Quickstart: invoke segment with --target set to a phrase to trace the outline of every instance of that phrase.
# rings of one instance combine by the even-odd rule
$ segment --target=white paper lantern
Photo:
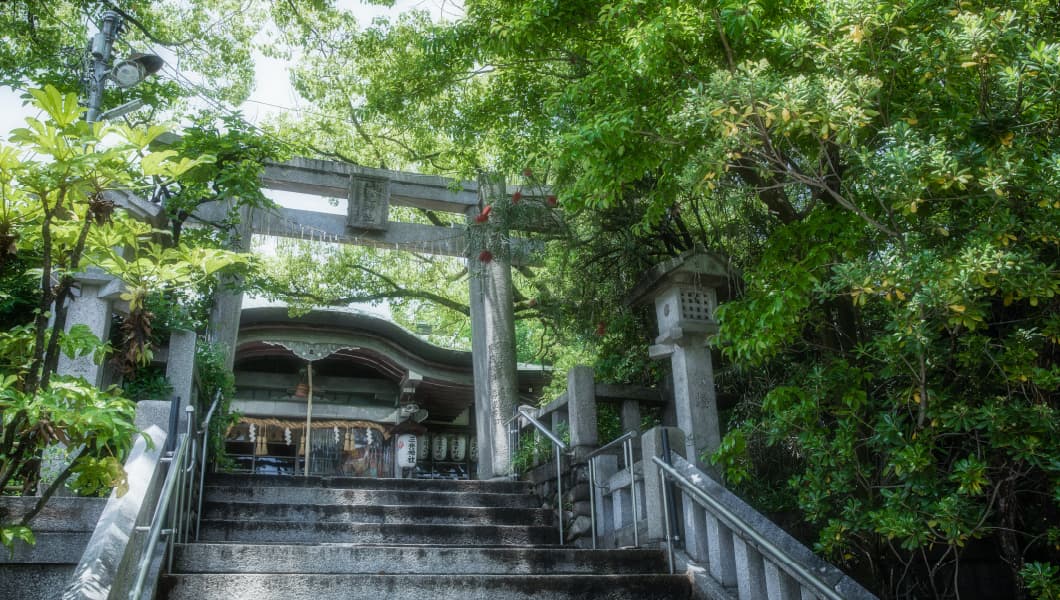
[[[427,460],[430,454],[431,448],[427,434],[421,434],[416,436],[416,440],[417,444],[416,448],[417,452],[417,460],[423,461]]]
[[[453,461],[461,462],[465,460],[467,447],[467,438],[463,435],[455,434],[450,436],[449,435],[450,456]]]
[[[417,437],[411,434],[402,434],[397,437],[396,444],[396,461],[398,466],[404,468],[410,468],[415,467],[417,455]]]
[[[446,457],[448,446],[448,440],[446,435],[438,434],[432,435],[432,458],[436,461],[443,461]]]

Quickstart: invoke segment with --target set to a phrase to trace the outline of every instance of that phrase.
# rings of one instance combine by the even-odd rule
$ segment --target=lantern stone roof
[[[717,289],[719,298],[724,299],[734,296],[738,276],[728,257],[719,253],[707,251],[698,246],[673,258],[658,264],[644,272],[638,282],[627,296],[626,305],[633,306],[652,301],[657,293],[666,287],[679,283],[693,284]]]

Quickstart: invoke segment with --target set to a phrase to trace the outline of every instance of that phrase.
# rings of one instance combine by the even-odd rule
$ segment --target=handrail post
[[[669,505],[669,493],[666,473],[661,469],[658,470],[663,497],[663,505],[665,526],[669,564],[669,573],[674,575],[673,541]]]
[[[597,490],[595,480],[595,457],[588,458],[589,484],[590,516],[591,520],[592,548],[597,550],[597,528],[595,507]]]
[[[202,429],[202,451],[199,482],[198,504],[196,513],[195,536],[195,541],[199,541],[204,489],[204,484],[209,446],[209,442],[210,424],[215,410],[221,398],[221,390],[218,390],[203,422]]]
[[[564,531],[563,501],[561,451],[559,445],[554,445],[555,453],[556,468],[557,482],[557,511],[559,526],[559,533],[560,545],[563,545],[565,540]]]
[[[639,547],[639,533],[638,529],[639,511],[637,504],[637,492],[634,468],[634,455],[632,442],[633,438],[631,437],[623,443],[623,447],[626,458],[627,466],[630,477],[630,484],[631,504],[633,520],[634,547]]]
[[[673,530],[676,541],[681,541],[681,535],[677,527],[676,508],[676,502],[671,489],[667,487],[664,498],[669,498],[666,501],[667,527]],[[672,464],[669,435],[664,432],[661,439],[662,454],[666,465]],[[667,479],[664,478],[664,487],[670,485]]]
[[[595,506],[597,486],[595,482],[597,474],[595,459],[621,444],[626,467],[630,476],[630,485],[631,507],[633,511],[634,535],[634,546],[639,548],[639,531],[636,525],[639,518],[639,510],[637,506],[636,488],[634,476],[634,459],[633,440],[640,436],[638,430],[630,430],[608,443],[594,450],[587,455],[586,459],[589,464],[590,480],[590,508],[592,523],[594,550],[596,546],[596,540],[597,532],[595,514]]]
[[[524,418],[551,441],[555,448],[557,505],[557,514],[560,539],[560,545],[564,544],[564,530],[562,480],[562,470],[561,455],[568,450],[567,445],[550,430],[527,412],[524,407],[519,407],[516,415],[511,419],[514,421],[520,417]]]

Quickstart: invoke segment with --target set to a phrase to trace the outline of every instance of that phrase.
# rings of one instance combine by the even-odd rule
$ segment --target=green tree
[[[464,18],[442,23],[418,13],[358,29],[352,18],[325,2],[287,13],[289,44],[306,39],[295,85],[334,118],[319,133],[360,161],[470,177],[480,170],[516,174],[528,168],[556,190],[571,236],[547,255],[549,270],[524,292],[544,312],[574,316],[576,324],[555,323],[585,340],[614,321],[632,323],[631,340],[649,336],[642,317],[625,310],[620,299],[645,264],[700,244],[729,254],[744,273],[744,288],[719,314],[727,384],[744,398],[719,459],[735,485],[753,497],[767,495],[752,475],[766,473],[791,487],[778,508],[798,509],[815,531],[819,550],[847,566],[887,597],[953,597],[965,549],[988,554],[1011,574],[1012,594],[1055,595],[1060,492],[1058,294],[1060,51],[1058,6],[1041,0],[965,3],[850,0],[830,3],[732,2],[466,1]]]
[[[27,127],[12,132],[12,145],[0,145],[0,227],[11,240],[2,259],[8,262],[26,250],[33,257],[22,264],[23,277],[37,280],[36,305],[30,321],[18,324],[0,333],[0,490],[18,481],[26,494],[35,484],[41,453],[46,446],[63,442],[73,453],[65,469],[43,491],[34,508],[17,522],[0,521],[0,542],[9,547],[15,539],[33,540],[28,524],[58,488],[68,482],[75,491],[90,494],[114,486],[121,494],[126,486],[122,460],[134,440],[133,405],[115,388],[101,390],[80,378],[57,373],[60,354],[74,357],[90,355],[101,361],[112,349],[108,343],[95,337],[84,324],[67,324],[68,302],[77,283],[77,274],[95,268],[125,282],[124,299],[137,326],[126,330],[136,341],[128,344],[124,360],[139,364],[149,360],[149,347],[140,341],[150,329],[150,314],[143,310],[148,291],[186,288],[247,259],[222,250],[160,243],[156,230],[123,214],[106,192],[133,187],[148,174],[170,180],[213,158],[180,159],[170,151],[143,154],[151,141],[165,130],[159,126],[145,129],[85,122],[76,96],[50,87],[31,91],[35,104],[48,118],[27,120]]]

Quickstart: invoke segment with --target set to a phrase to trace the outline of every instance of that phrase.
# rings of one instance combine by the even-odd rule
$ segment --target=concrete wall
[[[53,600],[61,597],[64,586],[73,573],[86,547],[98,520],[107,502],[104,498],[53,497],[30,524],[36,536],[36,545],[30,545],[16,540],[13,555],[0,547],[0,598]],[[0,497],[0,518],[5,522],[15,521],[31,509],[37,501],[37,497]]]

